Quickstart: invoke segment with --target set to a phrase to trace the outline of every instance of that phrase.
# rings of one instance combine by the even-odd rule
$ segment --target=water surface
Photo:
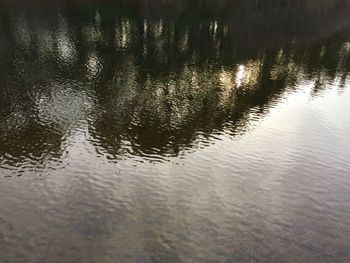
[[[267,1],[82,1],[0,0],[0,262],[350,262],[350,107],[350,4],[346,1]]]

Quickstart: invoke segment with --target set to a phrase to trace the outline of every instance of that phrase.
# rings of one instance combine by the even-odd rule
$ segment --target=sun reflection
[[[236,74],[235,82],[237,87],[240,87],[242,83],[242,81],[244,77],[245,72],[245,68],[244,65],[239,65],[238,68],[238,70]]]

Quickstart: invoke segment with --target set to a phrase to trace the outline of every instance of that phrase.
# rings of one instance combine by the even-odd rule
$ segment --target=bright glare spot
[[[244,77],[245,69],[244,65],[239,65],[235,80],[235,82],[238,88],[239,87],[240,87],[242,83],[242,81]]]

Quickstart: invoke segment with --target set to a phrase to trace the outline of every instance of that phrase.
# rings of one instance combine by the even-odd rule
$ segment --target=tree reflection
[[[274,106],[287,91],[292,91],[306,81],[314,83],[313,96],[322,91],[331,80],[340,79],[343,84],[349,71],[350,57],[347,27],[349,6],[347,1],[220,1],[213,6],[213,1],[125,1],[116,2],[106,1],[66,1],[54,4],[55,9],[40,1],[34,3],[27,9],[27,3],[5,1],[0,16],[0,61],[1,123],[0,154],[3,158],[7,154],[19,159],[28,155],[45,159],[47,155],[60,156],[64,150],[65,140],[79,122],[87,122],[89,137],[97,150],[117,159],[124,156],[160,157],[177,155],[195,148],[199,142],[209,142],[211,137],[223,133],[235,136],[246,132]]]

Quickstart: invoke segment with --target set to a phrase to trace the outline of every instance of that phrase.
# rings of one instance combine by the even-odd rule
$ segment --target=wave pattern
[[[0,25],[0,253],[3,262],[289,262],[348,262],[350,238],[350,185],[349,181],[350,155],[349,72],[350,68],[349,3],[343,0],[333,1],[142,1],[15,1],[1,0]]]

